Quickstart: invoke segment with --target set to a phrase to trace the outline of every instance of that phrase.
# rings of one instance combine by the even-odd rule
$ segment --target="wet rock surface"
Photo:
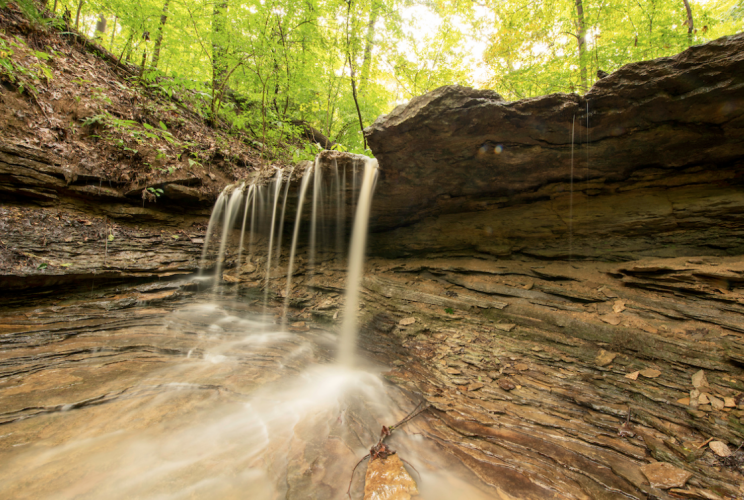
[[[171,219],[172,225],[148,224],[144,222],[136,224],[117,221],[78,210],[29,206],[7,206],[0,209],[0,294],[6,295],[16,290],[43,289],[55,286],[71,286],[75,288],[85,283],[95,287],[109,284],[115,281],[127,282],[168,278],[195,273],[198,269],[205,235],[205,226],[200,218]],[[211,268],[214,264],[214,257],[210,252],[206,267]]]
[[[325,498],[344,498],[353,465],[377,439],[380,427],[398,421],[423,398],[433,407],[392,436],[389,446],[423,473],[418,483],[427,499],[439,469],[476,489],[458,497],[459,486],[447,498],[735,498],[743,496],[741,464],[724,462],[705,442],[719,441],[736,450],[744,436],[744,373],[736,354],[744,339],[731,315],[725,322],[716,310],[735,315],[742,298],[739,286],[730,287],[723,302],[698,292],[710,286],[706,280],[711,264],[719,275],[737,274],[739,261],[718,258],[695,264],[683,259],[638,261],[634,266],[596,263],[579,268],[559,263],[510,262],[507,270],[492,260],[450,259],[412,261],[372,259],[363,285],[361,358],[385,364],[385,395],[393,401],[393,415],[373,409],[383,395],[366,401],[360,386],[354,400],[316,414],[295,425],[288,456],[284,437],[262,450],[263,463],[273,463],[259,481],[229,483],[260,496],[285,483],[288,498],[306,498],[311,491]],[[343,308],[344,264],[321,260],[313,274],[300,265],[291,304],[291,332],[262,334],[245,314],[261,310],[262,264],[240,274],[216,295],[190,284],[146,285],[118,292],[104,291],[53,305],[6,309],[0,320],[3,344],[0,381],[1,418],[0,461],[8,479],[24,468],[23,478],[35,478],[35,495],[59,486],[56,476],[76,485],[84,477],[63,465],[39,469],[34,449],[43,449],[79,470],[97,470],[93,464],[67,455],[86,438],[78,422],[95,419],[99,446],[86,452],[117,471],[136,456],[127,446],[143,432],[153,443],[169,442],[177,422],[213,422],[208,410],[255,399],[251,396],[313,366],[332,362],[336,340],[317,336],[319,326],[333,329]],[[697,293],[654,287],[672,274],[696,279]],[[280,312],[284,277],[271,282],[269,312]],[[689,478],[684,482],[649,477],[648,464],[658,468]],[[735,403],[721,408],[691,402],[691,393]],[[225,452],[219,464],[256,464],[244,456]],[[111,447],[129,458],[114,465],[103,450]],[[646,287],[624,286],[632,273],[641,274]],[[3,491],[14,492],[27,483],[9,479]],[[361,499],[364,485],[358,473],[352,488]],[[621,320],[609,325],[600,317],[613,313]],[[108,434],[113,429],[130,429],[120,438]],[[100,493],[111,491],[98,484],[88,491]],[[211,423],[198,432],[216,433]],[[214,305],[194,309],[206,299]],[[237,303],[229,297],[243,289]]]

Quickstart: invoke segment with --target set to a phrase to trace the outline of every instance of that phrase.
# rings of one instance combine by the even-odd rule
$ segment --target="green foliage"
[[[446,308],[444,309],[445,313],[452,315],[453,313],[454,315],[454,309],[452,308]]]
[[[148,191],[157,197],[159,197],[164,193],[163,189],[151,187],[148,187],[147,190]]]
[[[146,69],[136,82],[155,94],[175,98],[214,123],[227,123],[234,134],[248,134],[265,161],[305,159],[316,152],[314,145],[299,147],[301,130],[292,123],[306,121],[348,151],[365,152],[359,120],[364,127],[399,103],[449,83],[493,88],[511,100],[555,92],[585,92],[596,79],[596,70],[612,71],[629,62],[675,54],[688,46],[744,29],[744,0],[691,0],[695,32],[688,34],[687,15],[682,0],[485,0],[477,2],[446,0],[90,0],[84,3],[79,30],[92,38],[97,14],[104,14],[116,31],[106,33],[99,42],[124,61],[139,65],[146,53]],[[106,117],[92,123],[132,136],[139,143],[158,137],[170,142],[167,125],[131,125]],[[59,0],[58,15],[68,7],[74,14],[78,0]],[[0,72],[21,71],[0,56]],[[40,65],[49,61],[43,54],[37,54]],[[579,52],[580,34],[587,39]],[[583,18],[578,15],[577,4],[582,6]]]
[[[34,94],[38,93],[37,87],[42,84],[50,82],[53,78],[51,70],[45,63],[53,57],[45,52],[30,49],[21,38],[16,37],[11,40],[0,38],[0,78],[7,80],[18,88],[19,92],[29,91]]]

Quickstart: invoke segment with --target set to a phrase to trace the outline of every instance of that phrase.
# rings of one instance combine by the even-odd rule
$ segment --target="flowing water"
[[[377,176],[377,161],[361,160],[361,180],[357,180],[357,164],[349,174],[334,164],[325,174],[319,160],[305,170],[298,191],[283,306],[271,297],[272,255],[279,261],[290,182],[279,169],[266,187],[254,182],[231,186],[219,197],[209,223],[201,264],[207,264],[212,237],[222,227],[215,265],[215,292],[187,293],[164,308],[144,305],[119,311],[108,304],[104,313],[95,313],[95,304],[73,305],[66,313],[71,319],[64,329],[78,347],[59,352],[55,342],[31,348],[29,356],[59,359],[54,368],[29,375],[30,382],[6,389],[7,410],[0,413],[5,432],[0,437],[0,498],[158,498],[344,499],[354,465],[378,439],[381,427],[399,421],[418,404],[414,397],[383,381],[384,366],[355,354],[360,291],[371,203]],[[338,257],[346,227],[347,200],[354,211],[341,331],[287,328],[293,277],[297,264],[304,206],[311,181],[313,185],[305,285],[322,255]],[[430,442],[418,436],[423,421],[408,424],[387,442],[415,468],[421,494],[428,500],[495,498],[470,484],[474,477],[459,476],[451,462]],[[227,294],[221,271],[228,267],[232,233],[239,228],[236,273],[239,277],[243,260],[248,268],[264,263],[263,289],[235,287]],[[362,498],[364,471],[361,466],[352,484],[353,498]],[[59,314],[58,308],[34,310],[33,315]],[[351,200],[347,196],[346,179],[352,179]],[[284,198],[279,212],[283,184]]]
[[[359,359],[354,370],[335,363],[336,335],[326,331],[287,332],[265,320],[265,316],[244,305],[250,298],[219,294],[213,301],[200,302],[202,295],[175,303],[170,311],[139,307],[67,323],[67,330],[88,353],[69,360],[52,345],[42,348],[61,360],[53,368],[29,376],[25,384],[5,389],[4,398],[4,423],[0,437],[0,498],[111,499],[234,499],[344,499],[353,467],[377,439],[380,428],[400,420],[417,403],[380,377],[381,366]],[[389,439],[389,444],[419,471],[421,492],[429,499],[490,498],[455,475],[441,472],[447,465],[430,443],[416,436],[418,422],[413,422]],[[361,498],[363,467],[357,472],[352,490],[354,499]],[[74,308],[68,311],[72,318],[83,312]],[[38,399],[47,398],[46,408]]]
[[[299,187],[283,307],[269,299],[275,239],[279,258],[290,180],[286,180],[281,215],[277,215],[284,179],[280,169],[266,188],[255,183],[232,186],[220,196],[209,224],[202,261],[206,263],[211,237],[222,226],[215,268],[218,293],[200,294],[170,310],[146,308],[126,314],[120,324],[108,316],[109,329],[88,331],[90,320],[77,333],[95,348],[124,352],[118,344],[147,346],[143,351],[155,354],[104,361],[95,357],[73,368],[64,368],[45,375],[64,384],[82,380],[77,403],[58,406],[29,418],[28,401],[19,402],[17,412],[4,415],[15,420],[11,447],[27,447],[5,459],[0,452],[0,498],[179,498],[326,499],[345,498],[354,465],[377,440],[382,425],[390,426],[411,411],[418,403],[381,378],[382,366],[355,354],[359,289],[363,272],[369,213],[377,174],[377,161],[366,159],[357,193],[356,165],[351,175],[354,216],[348,260],[349,267],[341,332],[304,329],[289,331],[286,326],[306,198],[313,182],[307,273],[315,270],[327,220],[320,221],[321,213],[336,224],[332,247],[338,253],[345,230],[347,173],[334,164],[330,176],[330,196],[325,196],[320,162],[305,170]],[[427,499],[489,498],[454,475],[440,473],[447,466],[430,443],[415,436],[416,423],[410,423],[406,432],[398,431],[388,442],[419,472],[420,488]],[[238,274],[248,239],[247,264],[260,261],[251,243],[267,230],[264,289],[247,296],[222,293],[221,279],[233,230],[239,228],[237,255]],[[361,468],[352,484],[353,497],[360,499],[365,467]],[[282,309],[279,325],[271,312]],[[256,293],[263,296],[260,312],[257,306]],[[37,384],[57,384],[45,379]]]

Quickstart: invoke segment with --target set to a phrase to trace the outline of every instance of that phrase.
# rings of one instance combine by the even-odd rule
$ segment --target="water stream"
[[[360,161],[361,179],[357,179],[357,163],[349,173],[334,163],[328,170],[318,160],[303,173],[298,191],[283,303],[271,292],[273,255],[278,266],[291,180],[280,169],[264,187],[255,181],[231,186],[220,195],[209,223],[201,261],[206,267],[214,234],[221,233],[216,258],[214,291],[174,302],[167,309],[143,306],[120,313],[108,310],[101,318],[102,328],[95,328],[93,319],[67,325],[68,334],[83,341],[92,357],[71,367],[44,371],[34,386],[16,389],[17,407],[13,432],[4,436],[14,453],[0,453],[0,498],[159,498],[344,499],[354,465],[378,439],[381,427],[398,421],[419,403],[412,396],[383,381],[381,373],[388,368],[355,353],[360,292],[371,202],[378,172],[376,159]],[[341,331],[337,332],[312,328],[287,329],[294,277],[301,249],[307,253],[304,282],[306,286],[323,258],[338,260],[346,231],[347,201],[353,213]],[[457,472],[457,466],[420,435],[415,421],[389,439],[387,443],[416,468],[420,491],[427,500],[493,499]],[[62,395],[71,386],[79,403],[53,406],[30,419],[26,413],[39,404],[31,400],[50,384]],[[240,276],[243,261],[251,269],[264,265],[262,287],[233,287],[234,279],[222,282],[224,268]],[[352,483],[353,498],[362,498],[364,471],[362,466]],[[313,186],[309,225],[303,212],[311,181]],[[308,247],[300,246],[302,228],[309,226]],[[351,179],[351,198],[347,193],[346,179]],[[238,256],[232,266],[227,256],[231,253]],[[284,184],[284,200],[278,210]]]
[[[101,315],[102,329],[91,328],[91,320],[68,323],[70,333],[77,331],[87,345],[98,346],[98,353],[31,377],[28,384],[7,390],[4,396],[9,407],[30,407],[51,388],[62,399],[75,397],[81,402],[23,418],[4,426],[0,442],[0,498],[27,499],[134,499],[344,499],[354,465],[377,439],[381,426],[399,421],[416,403],[380,377],[383,367],[367,360],[357,360],[356,369],[345,368],[333,362],[336,338],[328,331],[287,332],[265,320],[258,310],[243,305],[252,297],[219,295],[205,303],[200,295],[194,300],[179,301],[171,311],[141,308]],[[447,457],[440,457],[433,444],[417,436],[416,421],[389,439],[389,444],[419,471],[420,488],[426,499],[482,499],[491,498],[447,469]],[[362,498],[363,467],[352,484],[353,499]],[[126,353],[126,345],[145,345],[149,347],[137,355]]]

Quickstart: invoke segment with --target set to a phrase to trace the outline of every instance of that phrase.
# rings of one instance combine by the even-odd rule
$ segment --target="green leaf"
[[[159,121],[159,125],[162,130],[167,131],[167,127],[166,126],[163,122],[164,121]]]
[[[108,241],[113,242],[115,238],[115,235],[113,234],[109,234],[108,239]]]
[[[47,263],[41,263],[37,268],[38,270],[42,270],[47,268],[48,267]]]

